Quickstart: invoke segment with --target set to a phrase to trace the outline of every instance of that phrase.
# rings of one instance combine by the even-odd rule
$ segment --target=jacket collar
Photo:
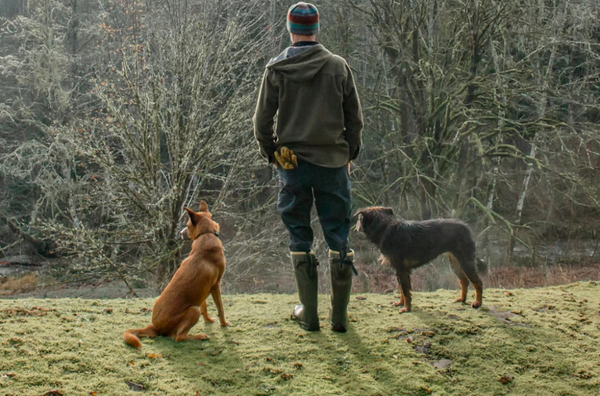
[[[319,44],[318,42],[314,41],[299,41],[291,45],[294,47],[299,47],[310,46],[314,45]]]

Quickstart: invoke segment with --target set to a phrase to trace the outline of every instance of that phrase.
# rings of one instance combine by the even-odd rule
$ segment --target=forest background
[[[45,272],[56,283],[98,283],[122,280],[129,289],[163,286],[190,248],[178,240],[178,231],[185,225],[184,205],[196,209],[200,199],[206,200],[221,228],[228,264],[223,288],[228,292],[289,292],[294,290],[287,250],[287,235],[276,212],[277,176],[259,155],[252,131],[252,116],[265,63],[290,44],[284,18],[291,3],[275,0],[2,0],[0,8],[0,260],[5,264],[44,264]],[[400,218],[414,220],[441,217],[461,218],[474,228],[480,254],[492,267],[485,284],[504,287],[543,285],[600,276],[597,250],[600,221],[600,4],[595,0],[344,0],[316,2],[321,14],[320,43],[348,60],[354,72],[365,114],[364,147],[352,170],[354,206],[384,205],[393,207]],[[350,235],[359,258],[355,290],[382,291],[396,286],[391,270],[376,263],[378,252],[359,235]],[[416,289],[426,290],[458,285],[443,261],[416,271]],[[324,261],[326,247],[319,231],[314,249]],[[326,276],[327,264],[319,269]]]

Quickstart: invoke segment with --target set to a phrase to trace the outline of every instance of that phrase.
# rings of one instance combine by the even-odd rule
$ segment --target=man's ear
[[[199,211],[202,212],[208,212],[208,207],[207,203],[203,200],[201,200],[200,205]]]
[[[394,216],[392,215],[394,215],[393,210],[392,208],[384,208],[384,212],[389,214],[390,215]]]
[[[183,209],[186,210],[193,225],[196,225],[197,221],[197,214],[192,210],[186,207]]]

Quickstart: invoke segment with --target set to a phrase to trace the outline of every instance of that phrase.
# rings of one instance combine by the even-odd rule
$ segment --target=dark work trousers
[[[310,252],[313,241],[313,231],[310,225],[311,211],[314,202],[323,232],[327,243],[330,249],[341,252],[347,252],[349,248],[348,238],[351,218],[351,186],[347,167],[335,168],[322,167],[300,160],[297,169],[285,170],[279,165],[278,169],[281,189],[278,198],[277,207],[283,221],[289,233],[290,241],[289,247],[290,251],[299,251]]]

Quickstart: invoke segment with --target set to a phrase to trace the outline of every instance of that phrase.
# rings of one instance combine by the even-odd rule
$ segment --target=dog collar
[[[201,234],[199,234],[197,238],[198,238],[206,234],[212,234],[216,236],[217,237],[221,236],[219,235],[221,234],[217,231],[209,231],[205,232]]]

